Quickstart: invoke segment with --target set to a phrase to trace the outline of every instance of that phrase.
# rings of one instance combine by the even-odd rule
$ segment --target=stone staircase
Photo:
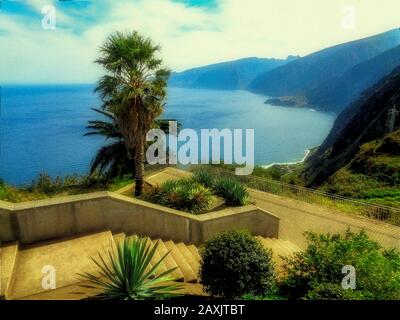
[[[265,238],[260,236],[256,236],[261,242],[265,248],[272,250],[272,259],[275,264],[277,268],[276,270],[279,277],[282,273],[283,269],[282,267],[284,263],[283,257],[291,256],[295,253],[301,251],[301,249],[291,242],[287,240],[278,239],[274,238]]]
[[[96,274],[97,268],[89,257],[98,257],[99,252],[103,254],[125,239],[125,234],[112,235],[110,231],[76,237],[54,242],[47,242],[21,248],[17,243],[9,244],[0,248],[0,274],[1,286],[0,297],[7,299],[50,300],[54,299],[61,300],[71,300],[87,298],[96,294],[96,290],[81,287],[87,283],[79,278],[78,274],[86,272]],[[170,240],[153,239],[147,238],[150,246],[158,245],[155,255],[151,263],[152,267],[163,256],[169,252],[164,261],[160,264],[157,273],[162,273],[169,269],[175,269],[172,275],[176,280],[183,283],[182,293],[202,295],[202,288],[198,280],[198,275],[200,263],[200,255],[196,246],[192,244],[187,244]],[[281,256],[289,256],[300,249],[288,241],[268,238],[258,237],[265,247],[273,250],[273,259],[279,267],[282,263]],[[42,285],[43,278],[47,276],[43,270],[43,266],[53,266],[56,274],[56,289],[45,289]]]

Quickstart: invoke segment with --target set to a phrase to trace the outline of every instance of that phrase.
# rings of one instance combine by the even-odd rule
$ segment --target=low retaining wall
[[[100,192],[74,196],[42,200],[17,204],[0,201],[0,242],[18,241],[23,244],[32,243],[39,241],[62,238],[84,233],[110,230],[114,233],[123,232],[127,234],[147,235],[153,238],[169,239],[182,242],[200,244],[219,232],[232,229],[247,229],[254,234],[269,237],[278,237],[279,227],[279,218],[270,213],[251,205],[235,208],[230,208],[216,212],[199,215],[194,215],[160,206],[136,199],[110,192]]]

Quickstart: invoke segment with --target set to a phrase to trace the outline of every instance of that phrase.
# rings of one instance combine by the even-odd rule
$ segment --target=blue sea
[[[80,174],[87,173],[92,159],[96,151],[104,142],[102,138],[93,136],[85,137],[87,121],[100,117],[91,108],[100,106],[100,101],[93,92],[94,85],[26,85],[24,86],[3,86],[1,93],[0,126],[0,177],[6,182],[17,185],[31,182],[40,172],[46,172],[55,177],[75,173]],[[210,128],[255,129],[255,160],[257,164],[266,165],[271,163],[294,162],[303,159],[306,149],[319,145],[325,138],[332,126],[335,118],[334,114],[307,109],[279,107],[263,104],[267,97],[243,91],[226,91],[174,88],[170,88],[164,117],[178,119],[184,127],[198,130]]]

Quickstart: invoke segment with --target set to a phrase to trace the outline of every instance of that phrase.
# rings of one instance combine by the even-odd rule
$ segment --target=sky
[[[400,0],[208,0],[94,0],[90,1],[74,0],[0,0],[0,84],[27,83],[94,83],[103,72],[94,62],[98,53],[98,48],[111,32],[136,30],[162,46],[161,56],[168,67],[175,72],[198,66],[246,57],[285,58],[289,55],[305,55],[333,45],[380,33],[400,26]],[[55,19],[48,19],[50,11],[46,5],[54,6]]]

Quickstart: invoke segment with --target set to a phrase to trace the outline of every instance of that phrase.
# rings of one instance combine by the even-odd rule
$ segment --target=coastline
[[[302,160],[295,162],[278,163],[274,163],[266,165],[262,165],[261,167],[265,169],[267,169],[273,166],[278,165],[294,165],[304,163],[306,159],[307,159],[310,154],[312,149],[307,149],[306,148],[304,158],[303,156]]]

